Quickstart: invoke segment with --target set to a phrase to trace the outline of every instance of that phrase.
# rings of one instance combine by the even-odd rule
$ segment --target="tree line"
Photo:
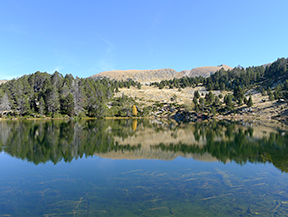
[[[175,78],[168,80],[163,80],[159,82],[153,82],[149,85],[154,86],[156,86],[160,88],[158,89],[162,89],[165,87],[169,87],[170,89],[177,88],[179,89],[189,87],[197,87],[199,84],[204,82],[205,78],[204,78],[200,76],[198,77],[183,77],[179,79]]]
[[[67,116],[82,116],[95,117],[116,116],[120,117],[143,116],[147,116],[152,110],[151,106],[140,108],[134,99],[124,95],[117,98],[113,98],[113,94],[119,91],[119,88],[129,88],[132,86],[141,89],[141,83],[132,80],[126,81],[114,81],[107,79],[96,80],[88,78],[74,78],[70,73],[64,76],[57,71],[51,75],[45,72],[38,72],[23,76],[17,79],[13,79],[0,85],[0,113],[2,118],[4,114],[15,116],[31,116],[35,117],[48,116],[52,117]],[[233,91],[233,95],[222,96],[221,93],[217,96],[210,92],[204,97],[200,97],[194,94],[193,103],[196,111],[203,110],[214,113],[224,110],[233,110],[235,105],[234,100],[239,105],[245,104],[249,107],[253,106],[252,97],[246,98],[243,94],[248,90],[255,88],[261,92],[263,96],[268,95],[270,100],[285,98],[288,99],[288,59],[282,58],[267,66],[249,67],[245,69],[239,66],[227,71],[222,68],[208,78],[198,77],[193,78],[185,77],[178,79],[164,80],[160,82],[151,83],[151,85],[159,87],[159,89],[168,88],[178,88],[179,92],[183,88],[204,85],[208,91],[216,90],[225,91]],[[226,106],[222,108],[221,98]]]
[[[129,110],[132,115],[132,108],[133,100],[128,98],[127,96],[123,96],[119,99],[112,100],[113,94],[123,87],[129,88],[133,86],[141,88],[141,84],[132,80],[128,81],[112,81],[108,79],[95,80],[88,78],[74,78],[71,74],[67,74],[64,76],[57,71],[51,75],[45,72],[41,72],[37,71],[35,74],[25,75],[17,79],[13,79],[0,85],[0,105],[1,117],[5,111],[14,116],[42,116],[44,115],[54,117],[66,115],[71,116],[78,116],[101,117],[109,115],[116,116],[121,116],[123,110]],[[115,103],[118,105],[112,109],[114,110],[109,109],[109,103],[111,104]]]
[[[276,90],[276,99],[280,97],[288,98],[288,59],[283,58],[279,58],[278,60],[269,65],[265,66],[261,66],[244,68],[240,66],[236,67],[231,70],[230,69],[226,70],[222,68],[207,78],[199,77],[191,78],[187,77],[183,77],[179,79],[165,80],[158,82],[150,83],[153,85],[159,87],[159,89],[163,89],[164,87],[171,88],[175,88],[196,87],[200,84],[205,86],[208,91],[211,90],[232,91],[236,88],[241,87],[243,91],[251,89],[257,87],[266,92],[272,89]],[[278,84],[275,89],[275,83]]]
[[[221,69],[209,77],[205,79],[203,83],[208,90],[232,90],[236,87],[240,86],[243,90],[251,89],[255,87],[258,87],[266,91],[270,88],[275,88],[275,84],[278,84],[278,91],[284,91],[283,96],[287,98],[288,84],[288,59],[281,58],[269,65],[265,66],[249,67],[245,69],[243,67],[239,66],[231,70],[227,70]]]

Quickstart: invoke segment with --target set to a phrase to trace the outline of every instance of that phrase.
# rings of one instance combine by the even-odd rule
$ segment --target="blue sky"
[[[281,57],[288,58],[288,30],[287,26],[288,18],[288,0],[270,0],[204,0],[200,1],[186,0],[113,0],[106,1],[90,0],[77,1],[71,0],[51,0],[47,1],[31,0],[10,0],[1,2],[0,7],[0,79],[9,79],[38,71],[45,71],[52,73],[56,70],[63,74],[72,74],[79,77],[87,77],[100,72],[110,70],[173,68],[177,71],[202,66],[213,66],[224,64],[234,67],[240,65],[244,67],[272,62]]]

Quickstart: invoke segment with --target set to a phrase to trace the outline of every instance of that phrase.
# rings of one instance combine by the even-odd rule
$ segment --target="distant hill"
[[[209,76],[222,68],[224,68],[226,70],[230,69],[230,70],[234,69],[232,67],[225,65],[222,64],[218,66],[209,66],[193,68],[187,75],[189,77],[195,77],[200,76],[205,77],[209,77]]]
[[[7,82],[7,80],[0,80],[0,84]]]
[[[169,80],[175,78],[180,78],[185,76],[192,77],[202,76],[203,77],[208,77],[215,72],[223,67],[225,70],[232,69],[232,67],[225,65],[221,65],[219,66],[210,66],[194,68],[191,70],[184,70],[180,72],[178,72],[173,69],[166,69],[168,68],[153,70],[121,70],[109,71],[101,72],[101,73],[90,76],[90,78],[100,79],[103,78],[108,78],[112,80],[117,80],[117,81],[121,80],[125,81],[126,80],[132,80],[137,81],[141,83],[160,82],[162,80]]]
[[[272,63],[268,63],[266,64],[261,65],[265,68],[270,66]]]
[[[90,77],[91,78],[101,79],[102,78],[108,78],[112,80],[118,80],[116,81],[123,80],[133,80],[137,81],[141,83],[152,82],[159,82],[162,80],[164,80],[176,78],[180,78],[182,77],[179,72],[175,71],[174,69],[170,69],[164,68],[165,69],[149,70],[123,70],[107,71],[96,74]]]

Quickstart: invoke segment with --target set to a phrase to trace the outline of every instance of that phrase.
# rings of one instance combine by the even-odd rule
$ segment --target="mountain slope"
[[[109,71],[101,72],[101,73],[90,76],[90,78],[94,78],[99,79],[104,78],[108,78],[112,80],[118,80],[116,81],[125,80],[123,81],[128,80],[133,79],[131,80],[137,81],[141,83],[152,82],[159,82],[162,80],[173,79],[175,76],[175,78],[179,78],[183,77],[178,75],[181,75],[176,71],[173,69],[168,69],[164,68],[166,69],[148,70],[121,70]]]
[[[186,75],[189,77],[195,77],[200,76],[205,77],[209,77],[209,76],[222,68],[224,68],[226,70],[230,69],[230,70],[234,69],[232,67],[225,65],[222,64],[218,66],[212,66],[200,67],[194,68]]]
[[[0,84],[7,82],[7,80],[0,80]]]
[[[194,68],[191,70],[184,70],[180,72],[178,72],[173,69],[166,69],[168,68],[153,70],[121,70],[109,71],[101,72],[101,73],[90,76],[90,78],[100,79],[103,78],[108,78],[112,80],[118,80],[116,81],[124,80],[122,81],[130,80],[139,81],[137,82],[144,83],[159,82],[162,80],[169,80],[175,78],[180,78],[185,76],[192,77],[202,76],[203,77],[208,77],[212,74],[219,70],[223,67],[226,70],[231,69],[233,68],[226,65],[221,65],[219,66],[211,66]]]

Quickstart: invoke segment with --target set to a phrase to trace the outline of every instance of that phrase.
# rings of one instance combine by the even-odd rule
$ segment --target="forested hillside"
[[[212,75],[208,78],[203,81],[208,90],[233,90],[236,86],[240,86],[244,89],[250,89],[258,85],[264,87],[262,88],[268,89],[268,87],[273,88],[278,85],[282,87],[287,88],[288,71],[288,59],[282,58],[267,66],[249,67],[245,69],[242,67],[236,67],[231,70],[227,70],[222,69],[218,71]],[[287,83],[287,84],[283,86],[284,83]]]
[[[21,117],[25,116],[30,117],[66,117],[70,116],[85,117],[119,117],[146,116],[158,111],[163,112],[164,100],[155,100],[148,103],[140,96],[129,97],[123,94],[113,98],[114,93],[119,92],[119,88],[129,88],[133,86],[141,90],[141,84],[131,79],[127,81],[116,81],[105,78],[100,79],[84,78],[74,78],[70,73],[64,76],[57,71],[51,75],[45,72],[38,72],[5,82],[0,85],[0,111],[1,117],[6,116]],[[239,66],[227,71],[223,68],[207,78],[202,77],[188,78],[190,77],[175,78],[171,80],[164,80],[160,82],[155,82],[151,84],[162,89],[172,89],[177,88],[179,93],[183,88],[190,87],[197,89],[200,85],[204,88],[206,92],[201,94],[196,90],[190,91],[189,95],[192,105],[189,109],[197,112],[201,111],[208,114],[226,114],[227,111],[235,111],[235,107],[241,107],[244,103],[249,107],[253,106],[251,89],[255,92],[260,92],[271,101],[276,100],[283,102],[288,98],[288,59],[282,58],[270,64],[262,66],[244,68]],[[186,107],[177,105],[177,96],[175,94],[167,101],[170,113],[175,111],[174,107],[178,109]],[[231,91],[224,96],[218,91]],[[246,98],[249,92],[249,99]],[[131,95],[128,91],[127,95]]]
[[[125,87],[129,88],[131,85],[141,87],[139,83],[133,81],[117,82],[106,79],[98,80],[78,78],[79,77],[74,78],[70,73],[64,76],[57,71],[51,75],[45,72],[43,73],[38,71],[38,72],[29,75],[25,75],[17,79],[14,79],[0,85],[0,108],[1,114],[5,113],[9,115],[18,116],[31,116],[38,117],[44,115],[54,117],[66,115],[73,116],[88,116],[92,117],[115,116],[125,116],[132,113],[132,108],[133,100],[126,96],[110,101],[114,92],[118,90],[119,87]],[[109,109],[109,104],[114,105],[113,109]]]
[[[226,70],[223,68],[219,70],[208,78],[198,77],[193,78],[185,77],[178,79],[168,80],[164,80],[160,82],[155,82],[151,85],[156,85],[161,89],[165,87],[174,88],[196,87],[199,83],[203,83],[207,90],[218,90],[225,91],[223,90],[231,91],[237,88],[241,87],[241,89],[246,90],[257,88],[263,92],[271,93],[272,89],[274,89],[275,96],[274,99],[282,97],[288,98],[287,92],[288,90],[288,59],[282,58],[270,64],[265,66],[261,66],[244,68],[240,66],[235,68]]]

